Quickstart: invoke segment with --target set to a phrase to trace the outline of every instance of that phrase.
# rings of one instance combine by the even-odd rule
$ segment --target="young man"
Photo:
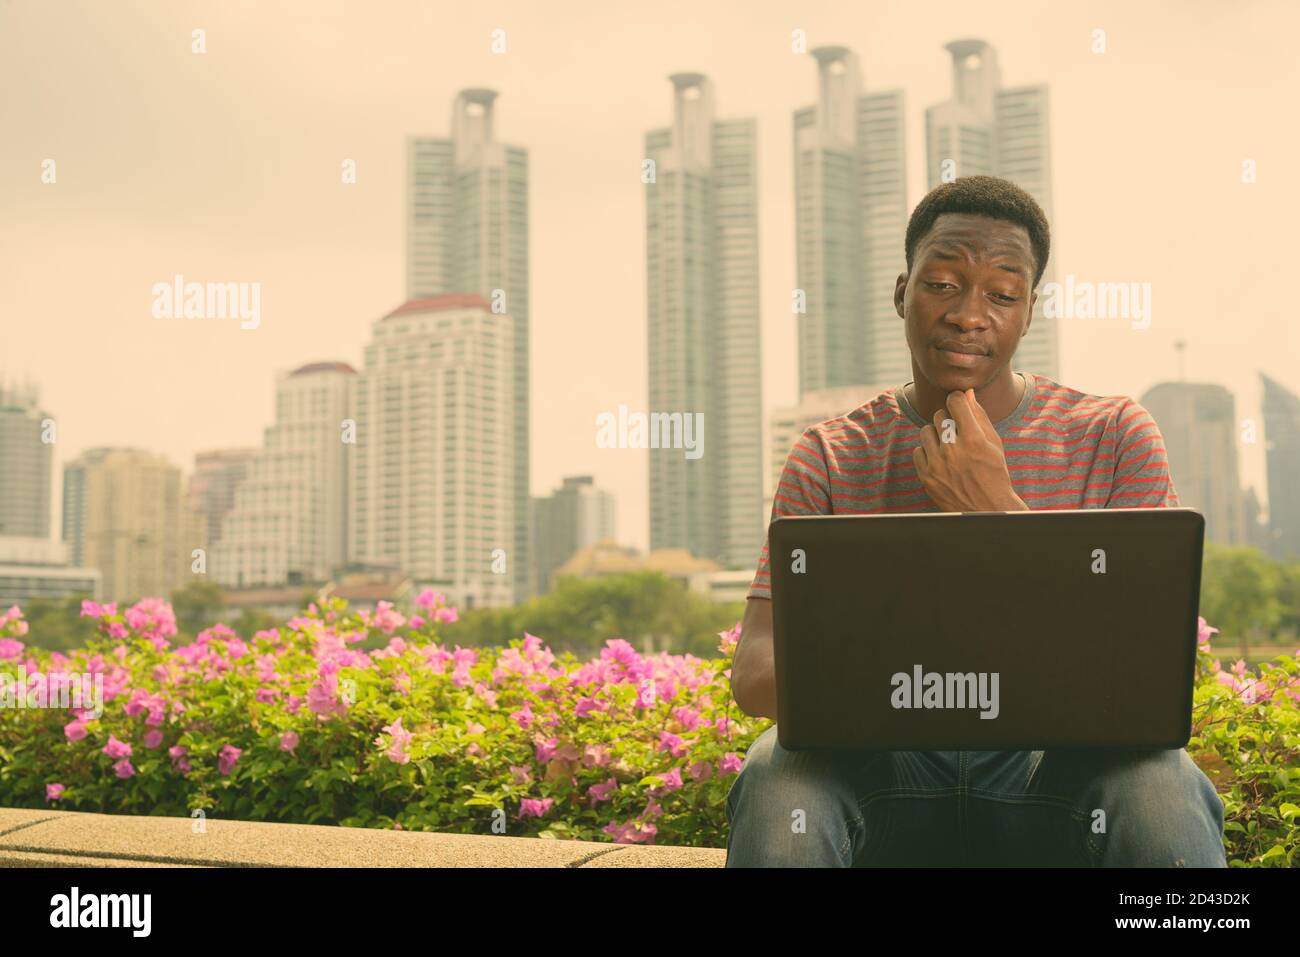
[[[775,497],[772,515],[1178,506],[1161,436],[1150,414],[1131,398],[1091,396],[1008,365],[1027,331],[1049,252],[1049,225],[1034,198],[1006,180],[977,175],[939,186],[913,212],[905,238],[906,270],[897,280],[894,299],[912,356],[913,381],[877,396],[851,412],[806,429],[788,457]],[[1226,867],[1222,839],[1223,805],[1212,784],[1183,750],[1133,752],[791,752],[780,747],[775,724],[755,741],[728,795],[728,866],[1027,865]],[[732,689],[739,707],[752,716],[776,717],[768,554],[765,544],[751,589],[732,670]],[[939,441],[947,418],[956,421],[956,442]],[[1014,596],[1016,581],[996,585]]]

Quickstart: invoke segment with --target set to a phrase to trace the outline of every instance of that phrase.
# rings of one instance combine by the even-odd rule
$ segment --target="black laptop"
[[[772,522],[769,533],[779,743],[787,749],[976,750],[1071,748],[1175,749],[1185,746],[1190,737],[1204,517],[1190,507],[781,517]]]

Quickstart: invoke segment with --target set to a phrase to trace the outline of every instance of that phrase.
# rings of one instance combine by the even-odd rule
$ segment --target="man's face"
[[[1021,225],[976,214],[942,213],[914,250],[912,271],[900,275],[895,290],[895,307],[904,321],[915,374],[923,377],[941,392],[979,390],[996,378],[1009,363],[1022,336],[1028,331],[1035,297],[1032,288],[1036,266],[1028,231]]]

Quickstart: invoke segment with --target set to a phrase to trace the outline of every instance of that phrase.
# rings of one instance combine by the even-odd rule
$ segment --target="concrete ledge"
[[[195,833],[190,818],[146,817],[19,809],[0,809],[0,867],[84,866],[373,867],[721,867],[726,862],[724,849],[663,847],[481,835],[450,834],[206,819],[204,833]]]

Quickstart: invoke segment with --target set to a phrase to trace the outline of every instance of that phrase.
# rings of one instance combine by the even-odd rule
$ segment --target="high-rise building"
[[[616,538],[615,521],[615,500],[613,494],[595,487],[592,476],[565,476],[561,486],[549,496],[533,499],[534,549],[536,580],[533,591],[539,595],[551,590],[553,572],[582,548]]]
[[[945,45],[952,59],[953,97],[926,110],[927,176],[928,190],[960,176],[992,175],[1011,180],[1033,196],[1052,223],[1052,198],[1048,87],[1042,84],[1003,89],[996,51],[981,39],[962,39]],[[1059,351],[1057,322],[1044,318],[1042,295],[1034,308],[1030,331],[1021,341],[1011,365],[1016,369],[1029,371],[1054,379],[1059,379]],[[1042,283],[1053,280],[1055,253],[1050,254]]]
[[[1269,523],[1271,545],[1270,552],[1279,559],[1300,557],[1300,443],[1300,397],[1266,375],[1261,374],[1263,389],[1262,409],[1264,422]]]
[[[748,566],[760,549],[766,521],[762,513],[762,440],[757,225],[757,131],[754,119],[715,120],[712,86],[705,75],[683,72],[670,77],[674,90],[673,124],[646,133],[645,156],[654,175],[645,177],[649,412],[703,416],[702,454],[689,459],[681,448],[650,448],[649,472],[651,549],[680,548],[730,567]]]
[[[234,491],[234,505],[222,520],[221,540],[212,549],[211,574],[220,585],[234,588],[324,582],[346,563],[346,551],[348,435],[346,429],[356,371],[345,362],[314,362],[277,376],[275,422],[265,430],[263,448],[247,465],[247,472]]]
[[[1215,384],[1169,382],[1156,385],[1141,396],[1139,402],[1154,418],[1164,439],[1171,476],[1181,505],[1195,508],[1205,516],[1205,540],[1226,545],[1249,545],[1246,522],[1246,500],[1240,487],[1237,447],[1238,434],[1233,395],[1225,388]]]
[[[0,535],[29,538],[48,539],[51,531],[52,460],[53,444],[45,438],[48,414],[40,409],[36,390],[29,386],[0,386]]]
[[[410,301],[376,322],[355,389],[356,444],[350,450],[350,502],[349,557],[351,565],[401,571],[422,586],[436,588],[461,608],[511,605],[515,600],[514,507],[512,417],[514,408],[514,322],[511,316],[493,312],[487,299],[476,294],[451,294]]]
[[[863,93],[858,58],[846,47],[826,46],[810,51],[818,64],[819,101],[794,113],[794,146],[797,284],[803,300],[799,321],[799,394],[875,381],[906,382],[911,376],[910,355],[892,299],[897,278],[905,268],[904,243],[908,213],[906,182],[904,100],[902,90]]]
[[[526,596],[529,576],[529,378],[530,293],[529,284],[528,155],[526,149],[497,142],[494,129],[495,90],[465,89],[453,101],[450,138],[409,137],[406,227],[408,302],[446,294],[475,293],[487,299],[493,313],[512,317],[512,433],[513,543],[508,557],[516,602]]]
[[[64,467],[63,502],[63,542],[67,545],[72,566],[97,569],[102,577],[101,594],[105,600],[123,602],[148,597],[168,597],[175,588],[193,581],[194,550],[206,547],[202,516],[190,509],[179,469],[162,457],[141,450],[121,448],[91,448]]]
[[[235,491],[246,476],[249,464],[260,453],[258,448],[240,448],[200,452],[195,455],[195,470],[190,479],[188,489],[191,507],[205,516],[209,545],[215,545],[221,541],[224,518],[235,505]]]

